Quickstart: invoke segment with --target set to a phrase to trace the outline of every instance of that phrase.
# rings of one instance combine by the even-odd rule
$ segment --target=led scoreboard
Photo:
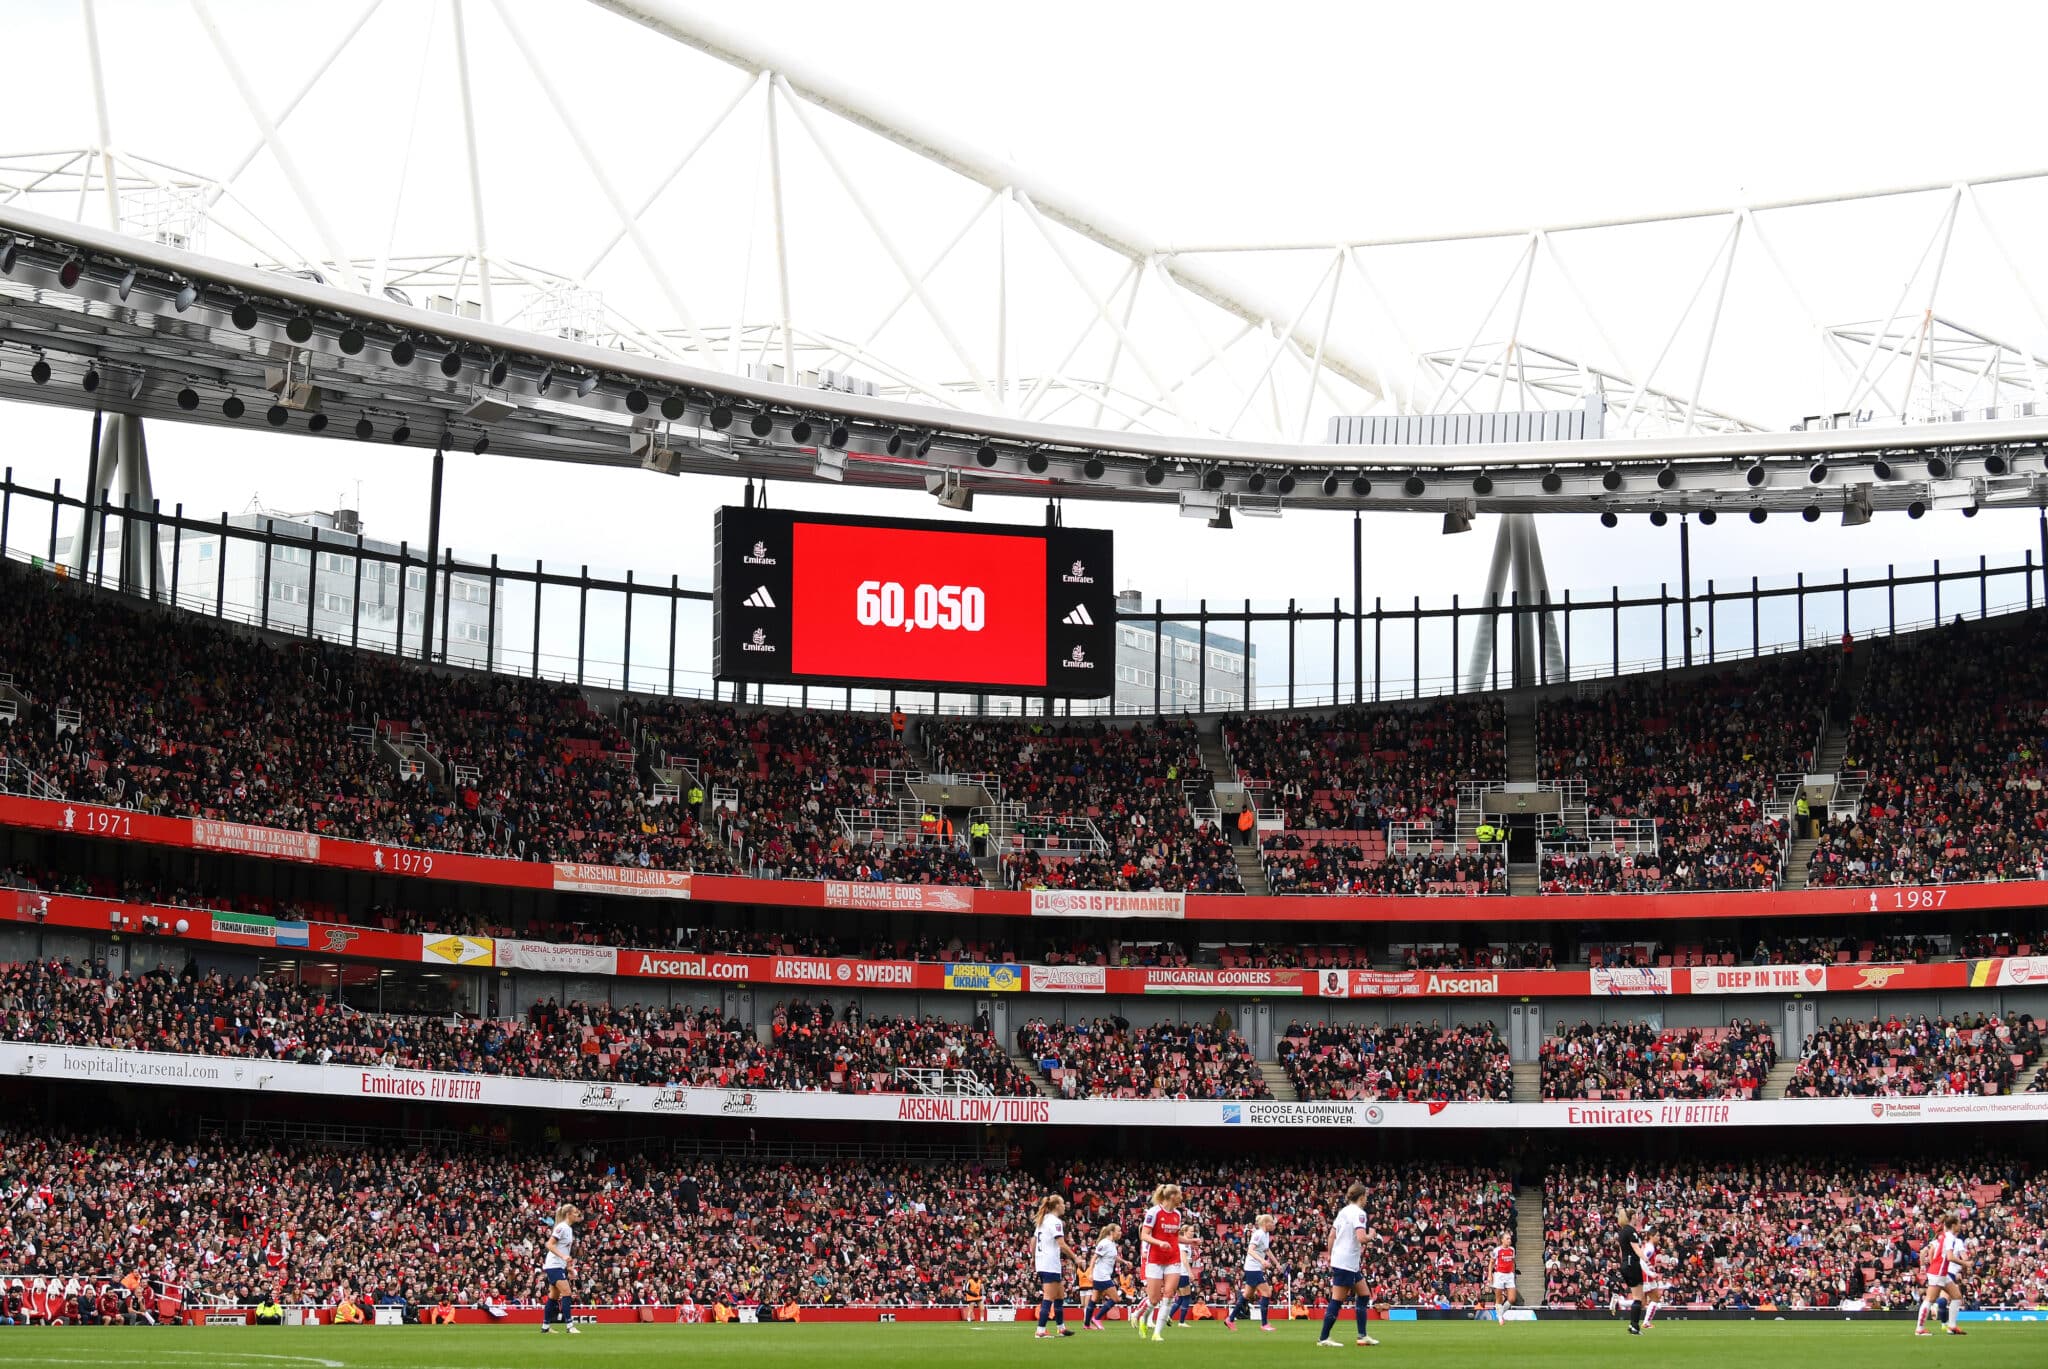
[[[882,519],[729,507],[718,510],[714,522],[713,671],[721,679],[750,682],[861,685],[1102,697],[1114,690],[1112,536],[1107,531]]]

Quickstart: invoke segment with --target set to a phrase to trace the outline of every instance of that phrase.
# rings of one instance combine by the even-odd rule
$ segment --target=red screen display
[[[969,681],[1029,688],[1046,686],[1046,543],[1038,537],[800,522],[793,527],[792,665],[796,675],[942,682]]]

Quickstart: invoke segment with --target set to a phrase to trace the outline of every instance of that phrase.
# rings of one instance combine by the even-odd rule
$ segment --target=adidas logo
[[[1094,626],[1094,621],[1084,605],[1076,607],[1061,620],[1065,625]]]
[[[743,601],[745,606],[766,609],[774,609],[776,605],[767,588],[763,586],[758,588]]]

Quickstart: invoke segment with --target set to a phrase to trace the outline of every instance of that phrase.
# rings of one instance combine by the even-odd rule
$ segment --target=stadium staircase
[[[1258,1063],[1261,1074],[1273,1098],[1279,1101],[1293,1102],[1299,1100],[1299,1095],[1284,1067],[1276,1062],[1262,1060]]]
[[[1234,814],[1220,814],[1217,820],[1224,825],[1224,835],[1230,839],[1242,890],[1248,894],[1267,896],[1271,892],[1257,844],[1241,845],[1235,839]],[[1205,729],[1198,734],[1200,756],[1213,784],[1236,785],[1240,778],[1223,743],[1219,727],[1212,718]]]
[[[1840,666],[1812,759],[1812,774],[1841,775],[1846,754],[1850,724],[1876,649],[1874,642],[1849,655]],[[1806,888],[1812,854],[1818,843],[1816,838],[1795,835],[1788,846],[1781,887],[1794,890]],[[1826,805],[1816,804],[1816,813]]]
[[[1542,1215],[1542,1191],[1539,1185],[1524,1181],[1518,1188],[1516,1196],[1516,1220],[1515,1243],[1517,1263],[1517,1306],[1540,1307],[1544,1303],[1546,1291],[1544,1267],[1544,1231]]]
[[[2020,1094],[2029,1092],[2037,1078],[2048,1071],[2048,1057],[2028,1069],[2022,1070],[2010,1092]]]
[[[921,768],[925,776],[941,773],[940,758],[928,744],[920,719],[913,716],[907,719],[903,740],[904,749]],[[1003,888],[1003,873],[999,851],[1003,839],[999,819],[992,814],[992,826],[999,826],[996,835],[991,839],[989,854],[972,859],[985,887]]]
[[[1540,1062],[1517,1062],[1512,1065],[1513,1079],[1511,1102],[1541,1102],[1540,1081]]]
[[[1523,691],[1507,697],[1505,707],[1508,777],[1509,783],[1535,783],[1538,779],[1537,722],[1537,704],[1533,694]],[[1534,895],[1540,892],[1540,869],[1535,861],[1511,861],[1508,865],[1508,893],[1515,895]]]
[[[1797,1067],[1797,1058],[1781,1058],[1772,1068],[1761,1088],[1761,1098],[1767,1100],[1784,1099]]]
[[[1039,1068],[1037,1061],[1010,1051],[1009,1057],[1016,1070],[1025,1078],[1032,1082],[1039,1094],[1046,1097],[1056,1097],[1060,1096],[1057,1090]]]

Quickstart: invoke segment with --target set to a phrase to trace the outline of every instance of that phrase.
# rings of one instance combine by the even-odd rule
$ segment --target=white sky
[[[2041,5],[1735,4],[1699,6],[1046,3],[1024,6],[783,2],[704,11],[1000,158],[1161,242],[1377,236],[1621,215],[2020,170],[2044,164],[2035,95],[2048,18]],[[471,233],[444,0],[389,0],[285,131],[349,255],[465,248]],[[738,499],[739,483],[558,467],[451,456],[444,536],[459,552],[704,582],[711,508]],[[743,83],[732,71],[573,0],[507,0],[631,202]],[[615,225],[487,0],[467,0],[493,250],[552,270],[581,271]],[[150,431],[157,493],[193,511],[324,508],[360,499],[373,534],[425,540],[425,453],[164,424]],[[1164,510],[1073,504],[1067,519],[1117,530],[1121,582],[1173,601],[1350,597],[1350,518],[1297,513],[1216,533]],[[124,150],[212,174],[238,162],[258,135],[186,4],[100,0],[112,142]],[[1949,515],[1848,529],[1784,519],[1695,530],[1697,580],[2009,555],[2040,546],[2033,514]],[[770,265],[743,248],[765,205],[747,136],[716,145],[650,222],[705,319],[773,317]],[[1835,322],[1888,311],[1940,209],[1924,199],[1856,220],[1822,214],[1780,230],[1814,311]],[[16,0],[9,21],[11,72],[0,102],[7,154],[96,143],[77,0]],[[1778,425],[1815,404],[1818,342],[1765,270],[1740,275],[1704,398]],[[855,323],[896,288],[816,156],[790,148],[792,270],[800,302]],[[1714,244],[1690,227],[1574,259],[1615,342],[1641,365],[1667,333]],[[1441,538],[1435,517],[1370,516],[1366,528],[1366,595],[1433,603],[1481,589],[1493,525]],[[360,6],[210,0],[229,43],[268,105],[281,103]],[[1518,247],[1494,244],[1469,256],[1405,257],[1382,281],[1419,346],[1459,346],[1472,331]],[[1578,591],[1677,579],[1676,530],[1562,517],[1542,525],[1552,586]],[[848,140],[834,144],[919,257],[943,241],[978,199],[895,151]],[[2047,328],[1962,230],[1943,305],[1978,326],[2048,350]],[[26,484],[82,478],[88,417],[14,406],[4,416],[5,461]],[[235,189],[285,239],[317,239],[274,159],[261,154]],[[2048,250],[2048,192],[1997,198],[2002,232],[2031,270]],[[778,505],[939,516],[928,501],[778,485]],[[1587,340],[1584,322],[1550,281],[1538,285],[1526,336],[1568,350]],[[648,274],[623,251],[605,266],[608,299],[651,295]],[[1274,299],[1298,297],[1303,263],[1247,266]],[[938,288],[977,320],[979,279],[964,269]],[[1036,505],[984,499],[974,516],[1037,522]],[[1660,384],[1689,378],[1698,337],[1682,342]],[[1065,332],[1020,320],[1019,353]],[[245,261],[252,249],[216,233],[209,249]]]

